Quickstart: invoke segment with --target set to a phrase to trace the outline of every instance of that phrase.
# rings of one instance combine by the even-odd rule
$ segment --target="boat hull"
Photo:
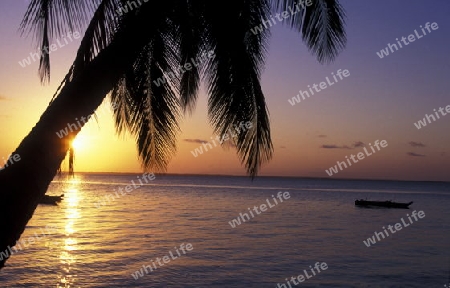
[[[366,207],[376,207],[395,208],[399,208],[408,209],[409,207],[413,202],[414,201],[412,201],[408,203],[404,203],[388,201],[370,201],[364,200],[360,199],[362,200],[356,200],[355,202],[355,206]]]
[[[39,204],[53,205],[57,205],[57,203],[61,201],[63,197],[64,194],[63,194],[59,196],[53,196],[45,195],[39,200]]]

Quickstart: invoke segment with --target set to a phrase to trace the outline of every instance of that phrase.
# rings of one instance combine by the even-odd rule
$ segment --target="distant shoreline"
[[[331,179],[328,177],[318,177],[296,176],[289,176],[267,175],[262,175],[254,178],[285,178],[303,180],[311,180],[334,181],[374,181],[397,182],[408,182],[421,183],[419,182],[428,183],[437,183],[450,184],[450,181],[443,181],[421,180],[407,180],[385,179],[375,179],[353,178],[335,178]],[[237,175],[215,174],[191,174],[187,173],[183,174],[179,173],[154,173],[155,175],[160,176],[165,176],[169,177],[174,176],[191,176],[214,177],[232,177],[251,178],[246,175]],[[135,175],[143,172],[75,172],[75,174],[105,175]],[[63,172],[62,175],[68,175],[68,172]],[[58,174],[54,177],[57,178]]]

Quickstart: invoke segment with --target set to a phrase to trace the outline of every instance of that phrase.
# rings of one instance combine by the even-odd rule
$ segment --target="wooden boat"
[[[40,199],[38,203],[41,204],[53,205],[57,205],[57,203],[61,201],[64,195],[65,194],[62,194],[58,196],[53,196],[45,195]]]
[[[401,208],[408,209],[409,207],[413,202],[413,201],[406,203],[395,202],[389,201],[370,201],[361,199],[359,200],[355,200],[355,205],[358,206],[367,207],[374,206],[378,207],[395,208]]]

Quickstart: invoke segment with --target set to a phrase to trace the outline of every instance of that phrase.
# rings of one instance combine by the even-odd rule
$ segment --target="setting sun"
[[[85,138],[80,135],[74,139],[72,143],[72,146],[74,149],[79,151],[79,150],[84,148],[85,146]]]

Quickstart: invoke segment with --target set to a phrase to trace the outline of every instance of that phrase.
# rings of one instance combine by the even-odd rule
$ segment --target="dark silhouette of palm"
[[[34,211],[38,200],[45,193],[79,130],[74,130],[61,139],[55,134],[76,119],[93,114],[108,94],[115,105],[114,116],[118,132],[130,131],[136,138],[138,152],[144,168],[164,171],[176,149],[176,139],[181,114],[194,111],[201,79],[205,81],[208,94],[208,115],[215,132],[221,135],[240,122],[251,122],[253,128],[240,132],[234,141],[238,156],[251,177],[256,176],[262,164],[271,159],[273,151],[267,107],[260,81],[270,29],[264,28],[279,21],[298,31],[309,49],[321,63],[332,61],[345,46],[344,12],[337,0],[315,0],[307,1],[279,0],[268,1],[244,0],[239,1],[183,0],[146,1],[104,0],[32,0],[20,27],[24,33],[30,32],[38,39],[41,50],[68,31],[86,31],[74,62],[40,120],[16,150],[23,160],[0,173],[0,203],[8,203],[0,212],[0,252],[14,245]],[[43,83],[50,81],[50,54],[43,53],[38,70]],[[21,175],[31,175],[24,184]],[[6,259],[0,261],[1,268]]]

